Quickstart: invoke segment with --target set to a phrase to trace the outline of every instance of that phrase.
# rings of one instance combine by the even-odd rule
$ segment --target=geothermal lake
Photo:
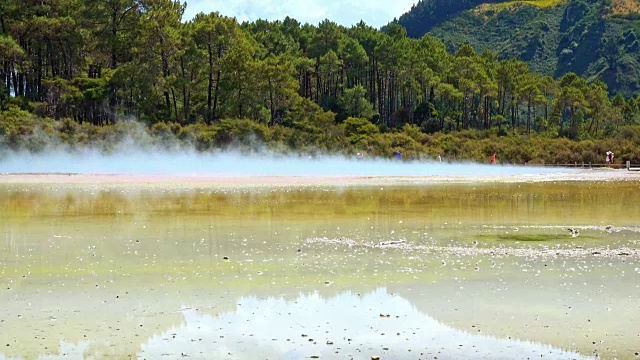
[[[264,185],[234,184],[211,185],[205,181],[179,182],[123,182],[75,181],[71,176],[69,181],[4,181],[0,190],[0,359],[100,358],[291,359],[319,358],[324,359],[413,359],[548,358],[552,359],[605,358],[634,359],[640,350],[640,181],[595,181],[428,183],[333,181],[303,184],[276,178]]]

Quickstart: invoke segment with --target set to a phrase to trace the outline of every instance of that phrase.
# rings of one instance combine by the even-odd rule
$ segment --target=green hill
[[[558,77],[571,71],[583,76],[590,80],[600,79],[606,83],[611,93],[620,93],[627,96],[640,94],[640,0],[614,0],[610,1],[592,0],[544,0],[487,2],[482,0],[422,0],[396,21],[406,28],[409,36],[416,38],[428,33],[444,41],[450,51],[455,51],[461,44],[468,43],[480,52],[487,48],[496,52],[500,58],[518,58],[528,62],[531,68],[538,73]]]

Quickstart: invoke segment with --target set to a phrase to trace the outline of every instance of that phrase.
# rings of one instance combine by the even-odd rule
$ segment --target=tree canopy
[[[640,123],[639,99],[617,95],[611,99],[603,82],[587,80],[569,71],[557,79],[533,73],[524,61],[509,59],[501,60],[491,51],[478,52],[468,44],[463,44],[452,53],[448,53],[444,43],[429,35],[416,39],[408,37],[403,26],[392,24],[380,31],[361,22],[351,27],[343,27],[327,19],[316,26],[294,20],[241,22],[217,13],[199,14],[187,22],[182,17],[186,4],[172,0],[50,0],[35,1],[5,0],[0,6],[0,111],[25,111],[38,117],[104,127],[124,119],[137,119],[147,124],[210,125],[235,119],[249,120],[266,127],[280,127],[284,131],[305,131],[309,137],[328,137],[327,128],[346,121],[351,143],[361,143],[358,137],[410,128],[426,133],[460,131],[470,129],[561,137],[573,139],[594,139],[610,136],[622,127],[636,125]]]

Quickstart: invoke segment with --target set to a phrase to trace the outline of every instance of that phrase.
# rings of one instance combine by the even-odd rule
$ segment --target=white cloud
[[[347,26],[355,24],[363,20],[369,25],[376,27],[381,27],[410,9],[416,0],[398,0],[390,2],[386,0],[363,0],[357,1],[335,0],[211,0],[189,0],[184,19],[188,20],[200,12],[207,13],[217,11],[223,15],[235,17],[240,21],[253,21],[258,19],[281,20],[289,16],[303,23],[307,22],[312,24],[316,24],[325,19]]]

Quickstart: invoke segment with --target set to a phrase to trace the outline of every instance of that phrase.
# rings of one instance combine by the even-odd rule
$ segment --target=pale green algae
[[[411,351],[456,356],[459,344],[446,345],[462,331],[483,335],[464,339],[468,357],[498,337],[508,347],[510,338],[548,345],[551,352],[575,350],[582,356],[633,358],[639,338],[640,296],[637,251],[640,243],[637,182],[566,183],[371,186],[235,187],[72,184],[0,185],[0,304],[0,328],[0,343],[3,355],[36,359],[38,355],[77,351],[89,358],[143,354],[162,344],[159,337],[190,329],[186,315],[208,322],[207,314],[247,322],[246,329],[252,329],[251,319],[238,315],[247,299],[259,299],[256,310],[278,298],[298,309],[298,316],[310,315],[309,325],[321,326],[322,321],[305,311],[305,300],[353,307],[353,296],[379,296],[382,308],[354,309],[356,319],[393,311],[384,309],[388,301],[406,302],[422,314],[454,332],[438,341],[440,349],[418,346],[420,329]],[[373,337],[358,341],[359,356],[377,353],[402,357],[397,349],[383,350],[385,339]],[[182,342],[166,341],[165,351],[175,355],[188,350]],[[197,333],[199,337],[224,336],[226,324],[213,321],[209,325],[223,328],[212,333]],[[294,345],[305,356],[314,356],[313,347]],[[284,325],[304,328],[304,324],[291,324],[286,316],[280,320]],[[279,340],[277,351],[286,352],[288,344]],[[572,237],[566,228],[580,229],[579,237]],[[255,352],[265,345],[252,339]],[[235,341],[246,343],[246,339],[236,333]],[[391,241],[399,246],[380,246]],[[234,349],[252,350],[235,344]]]

